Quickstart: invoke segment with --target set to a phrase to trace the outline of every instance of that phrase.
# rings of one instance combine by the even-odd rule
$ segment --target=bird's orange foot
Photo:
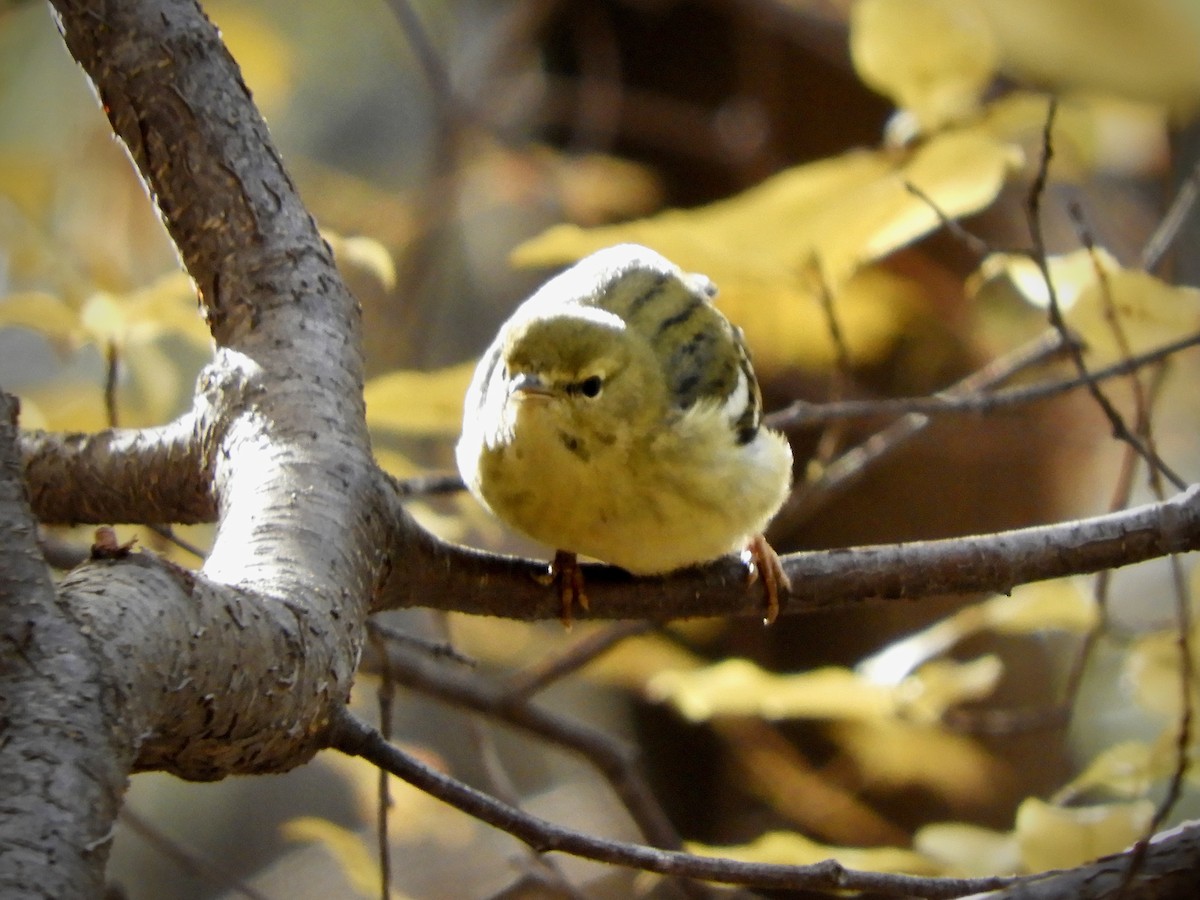
[[[548,574],[537,580],[547,585],[555,584],[560,600],[560,618],[567,631],[573,627],[573,611],[576,604],[586,612],[590,609],[588,597],[585,592],[583,575],[575,553],[557,549],[554,559],[550,564]]]
[[[747,585],[752,584],[761,576],[766,602],[764,625],[770,625],[777,619],[780,609],[779,591],[781,586],[785,592],[791,592],[791,582],[783,567],[778,555],[761,533],[750,538],[741,554],[741,559],[748,571]]]

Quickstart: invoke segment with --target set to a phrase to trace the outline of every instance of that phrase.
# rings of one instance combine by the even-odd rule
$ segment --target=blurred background
[[[1196,158],[1195,102],[1200,96],[1200,15],[1188,0],[841,2],[837,0],[557,0],[315,3],[250,0],[204,4],[238,62],[297,186],[332,244],[365,316],[369,411],[380,461],[400,477],[448,469],[469,367],[516,303],[586,242],[638,238],[717,280],[727,312],[746,328],[770,410],[800,400],[901,398],[938,391],[1045,330],[1045,316],[1012,279],[979,273],[984,252],[1030,248],[1026,210],[1050,94],[1061,98],[1055,170],[1043,198],[1047,250],[1067,254],[1092,241],[1132,271]],[[756,621],[694,622],[627,640],[611,659],[549,689],[538,702],[638,745],[659,798],[685,839],[744,848],[765,833],[803,834],[830,845],[910,848],[917,829],[947,821],[985,830],[951,832],[948,864],[922,843],[897,866],[926,871],[968,871],[967,838],[988,837],[975,866],[1033,866],[1013,822],[1026,797],[1138,801],[1162,792],[1163,760],[1150,752],[1178,713],[1170,653],[1142,640],[1173,625],[1169,568],[1140,566],[1114,579],[1108,620],[1073,708],[1063,707],[1082,637],[1097,622],[1091,583],[1072,585],[1071,616],[1040,594],[1023,628],[977,630],[954,618],[954,660],[995,659],[1000,668],[976,696],[958,679],[953,701],[926,722],[907,712],[691,716],[656,676],[735,656],[777,673],[851,669],[860,660],[980,599],[955,597],[786,618],[767,631]],[[0,3],[0,385],[22,397],[23,426],[77,431],[163,422],[186,409],[209,347],[191,289],[142,185],[40,2]],[[1103,511],[1123,495],[1151,497],[1093,404],[1080,394],[985,415],[939,417],[916,438],[780,518],[771,537],[779,551],[985,532]],[[364,767],[324,758],[290,775],[192,786],[158,774],[135,776],[110,870],[116,897],[223,897],[233,881],[269,897],[377,896],[372,832],[377,777]],[[393,733],[461,777],[522,799],[531,810],[597,833],[634,839],[636,831],[594,770],[574,756],[400,688]],[[392,830],[397,896],[488,897],[539,870],[515,843],[397,785]],[[454,645],[478,662],[475,675],[499,680],[590,633],[415,612],[388,615],[387,625]],[[1181,472],[1196,473],[1194,359],[1182,355],[1152,386],[1158,448]],[[515,540],[462,497],[413,504],[423,524],[454,540],[535,555],[547,551]],[[892,420],[882,415],[790,431],[802,481],[818,483],[836,456]],[[994,162],[957,150],[934,168],[935,204],[961,217],[974,239],[938,225],[925,200],[896,191],[896,172],[918,172],[913,154],[976,141]],[[1130,739],[1147,749],[1140,793],[1106,781],[1060,793],[1103,750]],[[662,891],[653,880],[567,861],[562,873],[592,898]],[[1179,292],[1157,335],[1174,338],[1200,329],[1195,295]],[[1200,284],[1191,253],[1156,260],[1156,272],[1171,284]],[[800,289],[790,281],[822,250],[851,260]],[[713,204],[731,197],[756,228],[730,239]],[[365,715],[375,709],[381,663],[376,656],[355,697]],[[193,566],[200,560],[137,528],[140,541]],[[831,338],[827,294],[845,331],[842,346]],[[1145,815],[1122,807],[1134,835]],[[648,231],[621,231],[627,220],[649,220]],[[179,530],[203,547],[204,528]],[[1135,390],[1117,398],[1132,412]]]

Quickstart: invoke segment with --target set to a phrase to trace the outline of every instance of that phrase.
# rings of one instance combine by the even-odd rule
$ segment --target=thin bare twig
[[[920,432],[929,424],[929,417],[920,413],[909,413],[855,447],[847,451],[825,468],[819,478],[795,490],[776,518],[771,530],[785,531],[812,515],[828,501],[835,491],[843,490],[864,474],[868,466]],[[969,395],[1001,383],[1021,371],[1046,360],[1061,351],[1063,338],[1058,334],[1044,333],[1038,337],[962,379],[941,393],[946,397]]]
[[[191,875],[211,884],[254,900],[271,900],[267,896],[246,884],[226,870],[215,860],[204,858],[173,840],[126,805],[120,812],[120,821],[157,851]]]
[[[1164,462],[1157,453],[1129,429],[1124,419],[1090,374],[1081,347],[1070,338],[1070,332],[1063,315],[1055,285],[1049,269],[1049,262],[1042,223],[1041,205],[1048,181],[1049,166],[1053,158],[1052,132],[1057,110],[1057,100],[1051,97],[1042,132],[1042,151],[1037,170],[1026,203],[1027,221],[1032,243],[1031,255],[1041,274],[1048,295],[1048,318],[1051,326],[1062,334],[1070,357],[1080,376],[1086,379],[1085,386],[1109,422],[1114,439],[1129,443],[1148,464],[1160,472],[1180,491],[1188,484]]]
[[[601,838],[567,829],[503,803],[419,761],[384,740],[378,731],[363,723],[343,707],[337,709],[328,737],[330,746],[350,755],[362,757],[444,802],[525,842],[538,852],[563,852],[592,860],[669,875],[723,883],[782,888],[803,888],[831,891],[871,891],[897,896],[919,896],[932,900],[940,900],[1009,886],[1030,879],[995,877],[975,879],[933,878],[850,870],[833,860],[806,866],[757,863],[703,856]]]
[[[389,814],[391,806],[389,774],[380,768],[378,775],[377,804],[377,848],[380,871],[380,900],[391,900],[391,859],[389,833]],[[368,632],[369,640],[374,642],[382,658],[379,684],[377,692],[380,720],[380,732],[384,739],[390,741],[392,728],[392,714],[395,696],[395,685],[388,663],[389,658],[381,636],[377,633]]]
[[[964,228],[959,221],[948,216],[936,202],[925,192],[911,181],[905,178],[904,185],[905,189],[922,201],[934,212],[943,228],[965,245],[976,257],[982,259],[995,251],[988,242]]]
[[[395,644],[411,646],[432,657],[447,659],[465,666],[473,668],[478,664],[475,660],[463,654],[447,641],[426,639],[379,622],[373,618],[366,622],[368,634]]]
[[[1155,270],[1176,238],[1183,224],[1192,213],[1200,192],[1200,162],[1196,162],[1179,188],[1174,199],[1140,254],[1140,262],[1143,269],[1150,271]]]
[[[619,643],[631,637],[643,634],[656,628],[652,622],[635,621],[616,624],[593,632],[574,643],[563,652],[549,657],[512,674],[506,681],[506,692],[509,699],[514,702],[527,699],[551,684],[577,671]]]
[[[513,700],[503,687],[465,672],[434,663],[430,659],[392,653],[389,660],[390,671],[396,681],[415,691],[488,716],[580,754],[601,772],[650,843],[673,849],[683,846],[680,838],[638,770],[634,753],[605,732],[551,713],[522,700]]]
[[[769,427],[780,429],[819,427],[832,420],[865,418],[913,413],[929,415],[952,414],[978,415],[1026,405],[1066,394],[1085,386],[1089,380],[1106,381],[1161,362],[1184,350],[1200,345],[1200,333],[1195,333],[1092,371],[1088,377],[1077,376],[1037,382],[1017,387],[960,394],[943,391],[928,396],[816,402],[798,401],[767,415],[764,420]],[[1056,347],[1061,347],[1061,337],[1051,329],[1045,336],[1051,336]]]

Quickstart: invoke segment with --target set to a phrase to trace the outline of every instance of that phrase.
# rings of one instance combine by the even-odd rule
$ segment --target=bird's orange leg
[[[779,591],[781,586],[786,594],[791,592],[791,582],[783,567],[778,555],[762,534],[757,534],[750,538],[741,554],[741,559],[748,571],[747,585],[752,584],[761,576],[766,602],[764,625],[771,625],[777,618],[780,611]]]
[[[584,611],[590,610],[589,601],[584,589],[584,578],[575,553],[558,549],[546,575],[538,579],[543,584],[556,586],[560,600],[560,618],[566,630],[571,630],[573,622],[573,610],[576,604]]]

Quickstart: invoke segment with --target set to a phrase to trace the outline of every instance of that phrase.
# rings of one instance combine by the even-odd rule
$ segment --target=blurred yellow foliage
[[[1005,765],[976,740],[936,725],[923,725],[881,718],[830,722],[824,729],[826,734],[853,763],[864,785],[869,788],[898,790],[919,788],[956,804],[984,806],[1003,796],[1003,783],[1008,775]]]
[[[914,117],[920,132],[931,132],[975,113],[980,99],[994,77],[999,59],[999,47],[988,21],[976,4],[959,0],[860,0],[851,7],[851,51],[853,63],[864,83],[890,98],[897,106]]]
[[[964,663],[944,660],[912,674],[894,685],[875,683],[848,669],[830,666],[793,674],[775,674],[746,659],[732,658],[693,671],[664,671],[651,679],[646,690],[653,699],[671,703],[686,719],[699,722],[717,715],[754,715],[769,719],[802,718],[831,719],[877,719],[900,718],[921,722],[935,722],[951,706],[988,695],[1002,674],[997,660],[991,656]]]
[[[945,652],[961,641],[986,630],[1016,635],[1055,630],[1084,633],[1096,624],[1098,614],[1094,602],[1074,579],[1058,579],[1017,586],[1007,595],[995,595],[983,601],[966,606],[920,631],[889,643],[886,647],[859,662],[855,670],[875,683],[896,684],[923,663]]]
[[[1016,814],[1015,835],[1025,870],[1031,872],[1074,867],[1099,857],[1125,849],[1142,837],[1154,814],[1154,804],[1147,800],[1076,807],[1060,807],[1032,797],[1022,802]]]
[[[1020,855],[1013,834],[962,822],[938,822],[919,828],[913,838],[914,850],[942,865],[946,874],[958,877],[982,877],[1018,873],[1021,869]]]
[[[1192,287],[1172,285],[1142,270],[1122,267],[1112,255],[1102,249],[1082,249],[1047,259],[1047,269],[1056,300],[1066,322],[1085,342],[1087,362],[1098,368],[1131,355],[1145,353],[1200,329],[1200,290]],[[1033,305],[1045,308],[1051,303],[1050,288],[1039,265],[1027,256],[1016,254],[993,254],[986,259],[968,286],[977,297],[1002,282]]]
[[[703,855],[733,859],[746,862],[771,863],[786,865],[809,865],[833,858],[848,868],[862,870],[931,876],[943,874],[941,867],[920,853],[894,848],[863,848],[832,846],[819,843],[795,832],[770,831],[745,844],[715,846],[689,842],[686,848],[691,852]]]
[[[834,354],[821,297],[826,292],[832,297],[852,360],[862,363],[877,362],[921,304],[921,294],[910,281],[865,267],[938,228],[941,214],[958,218],[990,205],[1020,156],[1013,147],[976,130],[939,135],[914,151],[860,151],[785,170],[737,196],[692,210],[669,210],[649,218],[591,229],[561,223],[514,249],[513,263],[527,267],[563,265],[606,246],[627,241],[642,243],[661,252],[684,269],[706,273],[719,286],[718,305],[744,329],[757,358],[766,367],[787,364],[825,370]]]
[[[368,426],[412,436],[456,438],[462,426],[463,404],[467,388],[476,365],[472,361],[434,371],[398,370],[368,381],[364,392],[367,408]]]

